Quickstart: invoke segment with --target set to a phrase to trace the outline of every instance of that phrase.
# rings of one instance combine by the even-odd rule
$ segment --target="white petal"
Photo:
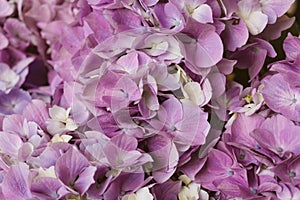
[[[268,21],[268,16],[264,14],[260,11],[256,11],[251,13],[248,19],[245,19],[245,23],[247,26],[249,30],[249,31],[252,35],[256,35],[262,32],[266,26]]]
[[[256,35],[262,32],[263,30],[266,26],[268,22],[268,16],[265,14],[263,14],[262,10],[258,1],[256,0],[243,0],[238,3],[238,14],[243,20],[247,26],[247,27],[249,31],[252,35]]]
[[[47,127],[47,131],[52,135],[58,134],[62,133],[66,131],[65,126],[65,124],[61,122],[54,120],[50,120],[52,119],[46,121]]]
[[[169,46],[167,42],[161,42],[157,43],[152,43],[151,45],[151,49],[147,50],[145,51],[152,56],[158,56],[164,53],[168,50],[168,46]]]
[[[58,121],[65,122],[67,120],[68,116],[68,115],[67,111],[63,108],[56,105],[55,105],[51,108],[49,108],[49,114],[51,118]]]
[[[153,200],[153,196],[152,195],[149,191],[149,188],[148,187],[144,187],[140,189],[136,192],[137,200]]]
[[[209,200],[209,195],[206,191],[202,190],[200,190],[200,199],[203,200]]]
[[[194,103],[197,105],[201,105],[205,100],[205,97],[201,88],[200,84],[196,82],[188,82],[183,88],[183,93],[185,97],[189,99]]]
[[[71,119],[69,117],[66,121],[66,129],[70,131],[73,131],[77,129],[78,128],[77,124]]]
[[[61,135],[61,136],[58,134],[54,135],[55,136],[51,139],[51,143],[64,142],[69,142],[72,138],[72,136],[68,135]]]
[[[52,166],[46,169],[43,169],[41,166],[39,169],[39,173],[37,177],[34,178],[43,177],[48,177],[57,178],[55,172],[54,166]]]
[[[128,194],[122,197],[122,200],[138,200],[136,194],[132,193],[134,194]]]

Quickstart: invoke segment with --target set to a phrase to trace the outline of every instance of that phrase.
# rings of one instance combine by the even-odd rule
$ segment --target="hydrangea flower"
[[[87,199],[122,200],[255,199],[297,199],[299,195],[299,152],[298,136],[299,128],[300,48],[295,17],[284,15],[288,10],[290,16],[295,15],[289,9],[295,0],[189,0],[185,1],[131,0],[79,0],[55,1],[33,0],[22,1],[0,0],[0,199]],[[280,33],[291,27],[292,34]]]

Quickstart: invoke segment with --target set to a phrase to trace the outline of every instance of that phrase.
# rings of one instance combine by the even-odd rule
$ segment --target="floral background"
[[[300,2],[292,0],[73,0],[0,0],[0,199],[43,200],[59,199],[66,200],[197,200],[229,199],[274,200],[300,199],[300,39],[299,34]]]

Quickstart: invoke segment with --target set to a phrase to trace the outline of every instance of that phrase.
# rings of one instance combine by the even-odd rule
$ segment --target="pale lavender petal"
[[[260,128],[255,130],[252,135],[256,139],[258,143],[282,157],[285,153],[290,152],[294,153],[295,155],[299,155],[300,152],[297,143],[299,135],[300,134],[296,134],[300,131],[300,128],[294,125],[293,122],[284,117],[280,115],[275,115],[270,118],[264,121]]]
[[[136,13],[128,9],[120,9],[116,10],[106,10],[102,13],[106,16],[106,19],[111,22],[112,26],[116,29],[117,32],[121,32],[126,31],[132,29],[137,29],[142,27],[140,18],[139,17]]]
[[[84,194],[95,181],[94,179],[94,175],[96,170],[96,167],[92,166],[89,166],[83,170],[80,174],[78,178],[75,183],[74,187],[80,194]]]
[[[2,184],[2,191],[6,199],[13,199],[24,200],[31,199],[32,195],[30,189],[30,185],[29,174],[30,176],[29,166],[24,163],[19,163],[21,164],[11,166],[7,173],[4,177]]]
[[[61,38],[63,46],[71,53],[74,54],[81,48],[82,42],[84,40],[84,36],[83,29],[78,27],[70,27],[68,26],[63,29],[63,30]]]
[[[87,159],[77,150],[74,148],[72,148],[69,150],[58,159],[55,165],[55,170],[58,177],[66,186],[73,188],[77,190],[81,191],[82,188],[77,188],[76,185],[78,179],[84,171],[84,170],[88,169],[89,165],[89,163]],[[88,180],[89,184],[85,186],[89,187],[94,181],[92,176],[88,176],[87,180]],[[84,188],[87,189],[89,188]]]
[[[18,155],[18,160],[24,162],[28,160],[28,159],[32,154],[34,150],[34,146],[31,143],[27,142],[23,144],[19,150]]]
[[[263,81],[264,86],[262,90],[262,93],[265,101],[268,106],[273,110],[282,114],[290,119],[298,121],[300,120],[300,106],[299,108],[300,102],[300,93],[299,89],[293,89],[279,73],[268,78]]]
[[[0,50],[5,49],[7,46],[8,48],[9,42],[5,35],[0,31]]]
[[[12,89],[9,94],[0,94],[0,113],[10,115],[8,114],[13,114],[18,113],[16,114],[21,114],[26,106],[28,105],[31,100],[31,95],[30,97],[29,93],[22,90],[16,89]]]
[[[200,25],[199,29],[203,30],[196,36],[198,37],[194,39],[187,36],[182,35],[181,34],[179,39],[182,41],[185,47],[185,52],[186,62],[190,62],[193,65],[198,67],[196,68],[204,68],[211,67],[217,63],[222,59],[223,51],[223,45],[221,40],[219,36],[214,30],[213,28],[208,25]],[[191,69],[193,72],[195,71]],[[194,72],[197,73],[197,71]],[[213,47],[215,48],[210,48]]]
[[[48,168],[55,165],[57,161],[62,155],[63,154],[72,148],[72,145],[68,143],[64,142],[57,142],[47,146],[44,150],[38,157],[38,161],[41,167],[46,168]]]
[[[18,158],[18,152],[21,147],[23,143],[19,136],[17,135],[5,132],[0,132],[0,146],[1,152],[10,156],[16,159]]]
[[[244,114],[238,114],[237,118],[234,121],[231,127],[231,142],[238,146],[242,145],[252,149],[255,149],[257,142],[249,135],[257,128],[259,128],[264,119],[263,117],[259,115],[247,116]]]
[[[262,32],[263,30],[266,26],[268,22],[268,16],[261,11],[261,8],[258,0],[242,0],[238,2],[238,14],[243,21],[244,21],[247,26],[249,31],[252,35],[256,35]]]
[[[13,4],[12,4],[6,0],[0,0],[0,18],[5,17],[6,17],[12,14],[14,10],[14,8]]]
[[[160,1],[158,0],[141,0],[141,3],[142,1],[145,5],[151,7],[149,6],[153,6],[158,2]]]
[[[32,40],[32,35],[31,31],[29,31],[25,24],[18,20],[14,18],[10,18],[8,19],[7,19],[4,25],[4,29],[7,33],[7,36],[10,42],[10,44],[17,48],[23,49],[29,46],[29,44]]]
[[[50,177],[41,177],[34,181],[31,186],[31,191],[34,196],[40,199],[49,200],[57,199],[69,193],[69,191],[67,191],[58,179]]]
[[[268,23],[272,24],[275,23],[277,18],[280,17],[288,11],[292,4],[295,0],[287,0],[283,1],[271,0],[262,0],[258,1],[260,2],[262,8],[262,12],[268,16]]]
[[[136,150],[137,146],[138,146],[138,142],[134,137],[126,135],[127,134],[119,134],[121,135],[116,136],[111,139],[112,144],[114,144],[115,145],[123,150],[129,151]]]
[[[207,117],[208,117],[206,113],[202,112],[200,108],[196,106],[193,102],[189,101],[183,101],[182,104],[183,109],[183,113],[184,113],[182,121],[181,121],[175,125],[178,130],[176,135],[175,136],[174,141],[180,143],[178,144],[197,145],[204,144],[205,140],[206,137],[210,128],[210,126],[208,122],[207,121]]]
[[[175,125],[175,123],[179,122],[182,118],[183,114],[181,102],[174,98],[170,98],[163,103],[162,106],[158,112],[158,117],[163,123],[166,122],[171,125]]]
[[[297,57],[300,53],[300,38],[298,37],[293,36],[289,33],[285,40],[284,41],[283,46],[285,53],[287,57],[287,59],[292,60],[296,60]]]
[[[158,135],[151,138],[148,143],[149,153],[152,157],[154,161],[153,164],[152,169],[151,167],[153,177],[158,183],[162,183],[169,179],[172,176],[176,169],[178,163],[179,157],[179,155],[175,145],[168,138],[161,136]]]
[[[95,38],[99,43],[112,36],[111,28],[112,30],[112,28],[108,21],[105,18],[103,12],[97,11],[89,14],[84,20],[87,23],[84,23],[84,30],[85,32],[90,31],[90,32]]]
[[[212,23],[213,21],[212,10],[210,6],[206,4],[201,4],[203,5],[199,5],[196,9],[194,9],[191,15],[193,19],[194,18],[197,21],[201,23]]]
[[[33,121],[37,123],[43,130],[46,130],[46,122],[48,118],[49,120],[48,107],[45,102],[35,99],[36,100],[32,100],[32,102],[27,106],[26,107],[23,112],[24,117],[29,121]]]
[[[16,86],[20,78],[17,73],[14,72],[9,66],[4,63],[0,63],[0,92],[3,92],[7,94]]]
[[[207,77],[211,85],[212,91],[212,98],[217,98],[219,97],[225,92],[226,78],[224,75],[218,72],[211,72]]]
[[[182,15],[178,9],[172,2],[169,2],[165,4],[156,4],[155,8],[154,6],[154,11],[159,22],[162,27],[165,28],[173,30],[177,32],[183,29],[184,27],[184,19]]]
[[[279,191],[277,191],[277,197],[280,199],[300,199],[300,192],[299,188],[298,188],[291,184],[287,183],[285,183],[281,182],[280,185],[282,189]]]

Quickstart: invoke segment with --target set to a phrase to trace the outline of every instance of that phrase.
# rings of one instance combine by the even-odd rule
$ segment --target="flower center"
[[[256,194],[257,193],[257,189],[254,188],[250,191],[254,194]]]
[[[175,126],[173,125],[172,124],[169,128],[170,132],[171,130],[172,132],[177,130]]]
[[[252,96],[253,95],[250,94],[246,95],[243,99],[245,102],[246,100],[246,103],[250,104],[253,100]]]
[[[283,149],[280,147],[279,147],[275,150],[280,153],[281,152],[283,152]]]
[[[193,14],[193,13],[195,9],[196,8],[191,7],[193,6],[187,5],[186,8],[187,11],[190,15]]]
[[[295,177],[296,175],[296,173],[292,171],[289,172],[289,177]]]

